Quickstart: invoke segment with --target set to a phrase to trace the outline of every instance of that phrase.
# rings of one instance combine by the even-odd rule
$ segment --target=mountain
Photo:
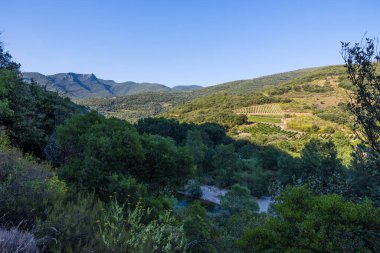
[[[51,75],[44,75],[37,72],[24,72],[23,77],[25,81],[30,82],[33,80],[42,86],[46,86],[48,90],[55,91],[64,96],[67,96],[74,99],[101,98],[113,97],[137,94],[149,92],[164,92],[187,91],[200,88],[200,86],[177,86],[173,88],[170,88],[164,85],[155,83],[138,83],[130,81],[119,83],[112,80],[105,80],[98,78],[93,74],[62,73]]]
[[[335,87],[339,84],[342,88],[346,85],[345,72],[343,66],[328,66],[324,67],[312,68],[303,69],[282,73],[251,79],[234,81],[204,88],[196,89],[186,92],[174,92],[162,94],[156,93],[148,93],[122,96],[115,98],[89,99],[78,102],[98,111],[105,115],[114,116],[131,121],[135,121],[141,118],[162,115],[178,118],[183,121],[190,121],[201,123],[207,120],[219,121],[214,117],[225,118],[232,118],[231,115],[236,115],[233,111],[243,107],[251,106],[259,102],[264,104],[267,98],[278,101],[283,101],[292,100],[292,103],[287,103],[286,106],[298,107],[299,112],[303,112],[304,108],[317,108],[321,106],[320,102],[324,101],[326,106],[337,100],[331,99],[338,95],[341,101],[344,96],[344,91]],[[256,96],[261,93],[264,96]],[[327,87],[320,87],[321,84]],[[210,119],[210,115],[215,118]]]

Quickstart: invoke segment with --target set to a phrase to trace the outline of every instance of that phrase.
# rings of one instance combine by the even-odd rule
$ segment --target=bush
[[[202,190],[198,181],[194,180],[189,180],[189,181],[185,187],[185,192],[186,192],[191,195],[190,196],[194,198],[198,198],[202,197]]]
[[[21,153],[14,149],[0,151],[0,213],[6,214],[3,218],[2,225],[19,225],[22,220],[23,227],[33,226],[36,218],[44,218],[46,209],[50,207],[56,202],[64,198],[67,190],[65,184],[57,178],[51,170],[50,166],[37,163],[30,157],[23,157]]]
[[[223,210],[227,211],[230,215],[242,212],[242,211],[255,212],[259,211],[259,207],[257,203],[254,198],[250,195],[250,193],[249,189],[243,186],[238,185],[240,184],[237,184],[233,185],[230,191],[226,193],[222,198],[221,196],[221,204],[222,210]]]
[[[41,239],[43,246],[50,252],[99,252],[102,246],[97,223],[100,219],[102,214],[103,203],[96,199],[93,194],[87,195],[82,195],[80,194],[75,201],[69,201],[66,203],[62,201],[55,204],[53,208],[49,212],[46,220],[38,220],[36,228],[37,234]]]
[[[167,211],[162,214],[156,220],[148,221],[145,219],[151,215],[151,209],[145,209],[139,204],[133,209],[125,210],[124,205],[120,205],[117,201],[113,201],[108,210],[104,212],[99,223],[100,236],[106,252],[134,252],[138,253],[153,252],[171,253],[174,252],[183,252],[185,245],[185,235],[182,227],[178,223],[171,212]]]
[[[380,228],[380,209],[373,207],[370,201],[365,201],[359,204],[345,201],[342,196],[331,194],[319,196],[313,194],[311,190],[306,187],[298,187],[292,188],[288,187],[277,199],[274,207],[276,215],[266,220],[263,225],[251,228],[245,231],[244,235],[238,244],[243,252],[359,252],[379,252],[379,236],[378,232]]]
[[[5,253],[37,253],[39,252],[36,241],[33,235],[27,232],[23,232],[16,229],[7,230],[0,228],[0,252]]]

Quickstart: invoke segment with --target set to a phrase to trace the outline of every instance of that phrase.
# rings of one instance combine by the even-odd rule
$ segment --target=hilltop
[[[73,99],[98,98],[122,96],[142,93],[151,92],[166,92],[187,91],[200,88],[201,86],[192,85],[190,86],[176,86],[172,88],[166,86],[162,84],[154,83],[138,83],[130,81],[119,83],[112,80],[105,80],[98,78],[93,74],[62,73],[51,75],[44,75],[37,72],[24,72],[23,77],[26,82],[31,82],[32,79],[39,84],[46,87],[48,90],[57,92],[63,96],[69,97]]]

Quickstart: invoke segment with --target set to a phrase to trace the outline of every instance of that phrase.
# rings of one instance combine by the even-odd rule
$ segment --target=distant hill
[[[177,91],[189,91],[203,88],[202,86],[194,85],[183,86],[179,85],[181,86],[174,86],[172,89],[172,90]]]
[[[252,79],[235,81],[208,87],[196,89],[186,92],[156,93],[148,93],[123,96],[114,99],[110,98],[100,99],[89,99],[78,102],[109,116],[114,116],[132,121],[135,121],[140,118],[160,115],[164,115],[170,117],[175,117],[183,121],[203,122],[210,119],[209,116],[213,114],[223,113],[226,119],[228,112],[231,116],[236,109],[253,105],[259,101],[263,103],[268,100],[256,95],[260,93],[274,100],[280,100],[295,99],[294,103],[288,103],[287,106],[309,107],[316,103],[315,100],[325,96],[331,96],[336,88],[328,92],[316,93],[317,90],[312,90],[307,86],[301,88],[307,92],[301,95],[305,97],[303,102],[293,96],[299,95],[283,91],[289,91],[290,87],[306,84],[316,84],[332,77],[345,76],[345,71],[343,66],[326,66],[328,67],[309,68],[271,75]],[[317,89],[322,89],[318,85]],[[340,93],[338,97],[342,97]],[[306,90],[308,87],[310,91]]]
[[[64,96],[70,97],[74,99],[101,98],[113,97],[137,94],[151,92],[167,92],[188,91],[201,88],[200,86],[178,86],[171,88],[161,84],[153,83],[138,83],[130,81],[126,82],[118,83],[112,80],[105,80],[98,78],[93,74],[62,73],[51,75],[44,75],[37,72],[23,72],[24,81],[31,82],[32,79],[42,86],[46,86],[48,90],[55,91]]]

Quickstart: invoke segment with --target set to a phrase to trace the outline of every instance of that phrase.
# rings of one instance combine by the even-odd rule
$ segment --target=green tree
[[[14,88],[15,87],[15,83],[18,81],[16,73],[6,69],[2,69],[0,67],[0,118],[0,125],[2,120],[4,117],[8,117],[12,115],[12,111],[9,107],[9,101],[8,96],[10,92],[10,90]]]
[[[341,252],[379,252],[380,248],[379,240],[380,236],[378,232],[380,228],[380,209],[373,207],[371,201],[365,201],[359,204],[345,201],[342,196],[331,194],[319,196],[313,194],[311,190],[304,186],[304,187],[289,188],[280,195],[276,201],[275,209],[276,213],[275,217],[270,218],[261,226],[247,230],[239,243],[240,247],[243,252]]]
[[[20,66],[21,65],[17,63],[13,61],[12,62],[12,57],[9,52],[8,52],[4,50],[2,42],[0,40],[0,69],[6,69],[12,71],[17,71],[18,73]]]
[[[47,143],[49,138],[54,132],[57,125],[62,124],[65,119],[72,115],[75,111],[79,110],[79,106],[76,105],[69,100],[59,97],[58,94],[48,91],[44,88],[33,82],[29,84],[22,81],[22,75],[19,70],[20,65],[12,61],[11,55],[3,50],[1,43],[0,45],[0,127],[5,129],[13,145],[21,148],[27,152],[33,153],[39,157],[43,157],[43,151]]]
[[[231,176],[242,168],[242,163],[238,161],[238,156],[232,143],[226,145],[222,144],[217,146],[216,146],[214,154],[212,160],[212,164],[214,168],[210,173],[214,178],[217,184],[223,187],[234,184],[233,177]]]
[[[221,208],[229,213],[229,215],[236,214],[244,211],[257,212],[259,211],[259,207],[257,203],[253,197],[251,195],[249,189],[243,186],[238,185],[240,184],[236,184],[231,187],[231,189],[222,197],[221,198]]]
[[[186,142],[186,146],[193,159],[194,162],[197,166],[199,170],[202,170],[207,151],[207,146],[203,143],[203,139],[200,131],[198,130],[191,130],[187,132]]]
[[[380,205],[380,172],[377,166],[380,162],[379,157],[375,151],[367,146],[361,144],[356,147],[353,158],[352,164],[350,168],[349,179],[349,190],[347,194],[347,197],[355,201],[362,201],[366,198],[370,198],[378,208]]]
[[[205,209],[199,201],[195,201],[187,208],[183,214],[183,223],[184,229],[188,243],[188,252],[208,252],[216,252],[214,246],[214,237],[211,220],[209,218]]]
[[[37,162],[30,156],[24,157],[22,153],[14,149],[4,149],[0,148],[0,212],[2,216],[0,220],[1,225],[6,226],[19,226],[29,228],[33,226],[37,218],[44,219],[46,210],[52,207],[56,201],[59,201],[65,198],[67,190],[66,184],[58,179],[54,174],[51,167],[45,164],[41,164]]]
[[[335,144],[331,140],[327,141],[316,139],[311,139],[304,147],[301,151],[301,162],[300,167],[302,171],[301,178],[303,183],[307,183],[316,193],[344,193],[345,189],[345,174],[341,162],[337,157],[337,152]]]
[[[184,230],[170,211],[165,211],[156,219],[149,221],[146,220],[147,216],[150,216],[151,209],[146,209],[140,206],[136,206],[135,208],[126,210],[124,205],[120,205],[117,201],[113,201],[108,209],[103,214],[99,224],[99,228],[101,239],[105,247],[104,252],[134,252],[138,253],[155,252],[169,253],[178,252],[184,252],[185,244],[185,235]]]
[[[359,131],[358,136],[364,141],[371,146],[373,150],[380,154],[380,76],[377,68],[380,60],[380,56],[376,50],[375,40],[367,38],[366,39],[364,44],[355,43],[352,47],[349,43],[342,43],[342,55],[345,62],[345,66],[347,70],[348,76],[355,88],[354,94],[348,106],[355,117],[357,122],[356,127]]]
[[[138,178],[149,183],[149,187],[153,190],[158,191],[166,188],[170,188],[174,189],[179,186],[183,185],[184,182],[194,174],[194,166],[191,158],[186,148],[182,147],[176,147],[174,142],[171,139],[156,135],[141,135],[141,141],[143,148],[144,159],[142,167],[133,174]]]
[[[48,252],[99,252],[103,251],[100,235],[97,222],[100,221],[102,214],[102,209],[105,208],[104,203],[100,201],[92,194],[86,195],[80,194],[75,196],[73,201],[57,201],[52,209],[48,213],[46,219],[39,220],[36,227],[36,233],[39,238],[42,238],[41,243]]]
[[[84,190],[95,190],[102,198],[106,198],[111,194],[110,189],[110,181],[115,174],[133,175],[133,172],[138,172],[141,167],[144,157],[142,148],[139,137],[136,130],[129,124],[123,121],[115,119],[107,119],[93,112],[87,114],[74,116],[57,129],[57,134],[58,142],[65,155],[66,162],[58,171],[59,176],[65,180]]]

